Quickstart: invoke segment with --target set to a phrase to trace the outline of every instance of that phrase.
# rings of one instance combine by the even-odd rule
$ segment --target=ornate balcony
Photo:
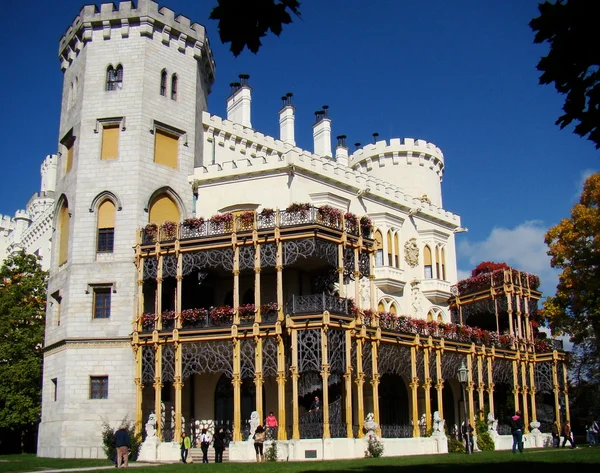
[[[388,266],[378,266],[374,268],[375,280],[375,285],[386,293],[391,294],[402,292],[406,283],[404,276],[404,270]]]
[[[321,314],[327,310],[330,314],[343,315],[350,315],[350,305],[348,299],[322,293],[318,294],[299,296],[293,295],[291,300],[285,305],[286,313],[293,315],[306,314]]]
[[[450,291],[451,283],[447,281],[436,279],[421,279],[420,282],[420,287],[423,294],[432,302],[436,304],[447,302],[452,295]]]

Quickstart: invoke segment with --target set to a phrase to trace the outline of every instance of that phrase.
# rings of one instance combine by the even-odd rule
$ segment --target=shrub
[[[464,444],[453,436],[447,434],[448,450],[449,453],[465,453],[465,448]]]
[[[476,419],[477,447],[482,451],[495,451],[495,446],[494,442],[489,433],[487,424],[484,420]]]
[[[384,446],[382,442],[376,436],[371,434],[369,437],[367,445],[367,449],[365,452],[365,457],[380,458],[383,454],[384,450]]]
[[[108,459],[112,461],[116,456],[115,437],[116,429],[112,428],[106,419],[102,419],[102,436],[103,450]],[[126,425],[129,438],[129,449],[130,453],[129,456],[131,461],[137,460],[142,441],[141,434],[136,435],[134,422],[129,420],[126,416],[119,424],[119,426]]]
[[[271,445],[266,449],[265,456],[266,461],[277,461],[278,457],[277,443],[276,441],[272,441]]]

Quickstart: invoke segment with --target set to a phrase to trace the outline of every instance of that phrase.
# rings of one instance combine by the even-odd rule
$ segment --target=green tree
[[[300,3],[296,0],[218,0],[218,4],[211,12],[210,19],[218,20],[218,25],[220,40],[224,43],[231,43],[230,49],[235,56],[239,55],[246,46],[252,53],[257,53],[262,44],[261,39],[270,31],[279,37],[284,25],[293,22],[290,13],[300,16]]]
[[[46,294],[47,273],[42,270],[39,263],[39,257],[19,252],[8,257],[0,269],[0,428],[8,430],[20,436],[22,450],[24,437],[35,430],[40,420],[42,369],[42,348],[44,337],[44,321]]]
[[[552,267],[561,269],[556,295],[548,298],[544,304],[544,316],[549,319],[553,332],[570,334],[573,342],[582,346],[586,346],[596,354],[596,363],[598,363],[597,355],[600,354],[600,172],[591,176],[586,180],[580,200],[571,210],[571,217],[563,219],[560,223],[548,231],[545,241],[548,246]]]
[[[530,26],[535,33],[534,43],[549,42],[550,52],[539,61],[537,68],[541,73],[540,84],[554,84],[557,91],[566,96],[563,108],[564,114],[559,117],[556,124],[563,128],[575,121],[575,133],[594,142],[597,149],[600,147],[600,30],[597,26],[600,21],[600,10],[596,1],[588,0],[557,0],[554,4],[547,1],[539,5],[540,16],[530,21]]]

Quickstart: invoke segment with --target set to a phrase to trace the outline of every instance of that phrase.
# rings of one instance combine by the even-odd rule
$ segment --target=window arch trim
[[[174,201],[178,208],[180,216],[181,221],[188,217],[187,209],[183,201],[178,194],[171,187],[167,186],[163,186],[163,187],[156,189],[149,197],[147,201],[147,205],[144,211],[149,214],[150,209],[155,200],[156,200],[162,196],[165,195],[169,197]]]
[[[122,206],[121,201],[115,194],[110,191],[103,191],[96,196],[91,203],[89,210],[90,214],[96,212],[101,204],[107,199],[112,201],[117,211],[122,211]]]

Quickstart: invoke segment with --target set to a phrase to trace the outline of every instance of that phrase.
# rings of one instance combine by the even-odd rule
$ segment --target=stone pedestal
[[[141,445],[138,457],[138,461],[154,462],[158,460],[158,447],[161,443],[157,436],[153,437],[148,437]]]

